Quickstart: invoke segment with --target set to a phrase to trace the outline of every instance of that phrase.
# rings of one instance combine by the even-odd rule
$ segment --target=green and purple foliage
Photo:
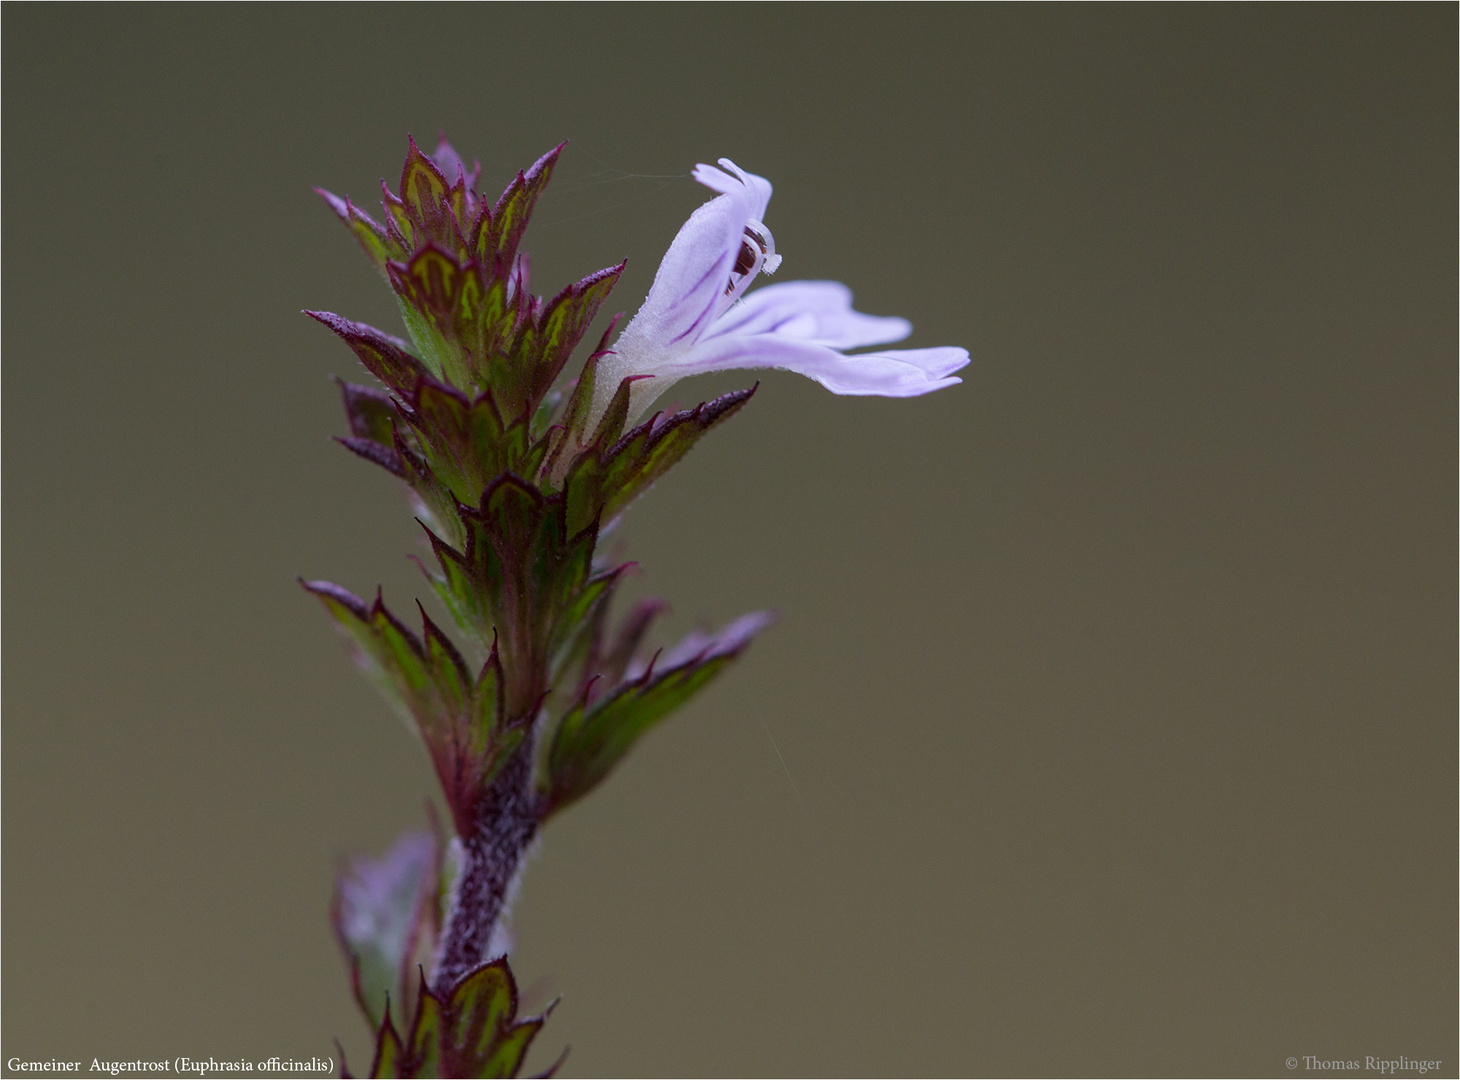
[[[353,969],[357,999],[378,1034],[373,1076],[515,1075],[542,1018],[517,1021],[515,988],[504,958],[490,957],[491,938],[525,850],[545,819],[591,791],[649,728],[725,668],[768,619],[751,615],[715,638],[695,638],[645,663],[639,650],[657,606],[641,604],[613,631],[608,610],[625,566],[606,563],[596,548],[600,528],[750,397],[751,389],[625,430],[629,379],[620,390],[621,405],[585,430],[594,366],[608,335],[573,384],[554,387],[622,270],[622,264],[590,275],[546,300],[529,292],[528,260],[519,243],[562,147],[519,174],[494,205],[482,197],[449,144],[442,142],[433,159],[411,144],[397,193],[385,190],[383,226],[344,199],[322,192],[394,290],[413,344],[330,313],[308,312],[345,341],[380,387],[340,383],[350,432],[342,444],[405,481],[437,565],[423,568],[466,648],[487,657],[478,668],[422,608],[418,633],[386,608],[324,581],[305,582],[344,630],[360,665],[419,731],[440,780],[455,834],[454,854],[426,836],[411,836],[382,863],[360,860],[338,884],[333,919]],[[414,1016],[408,1036],[398,1034],[391,1014]]]
[[[954,384],[968,353],[949,347],[850,354],[845,350],[900,340],[912,331],[906,320],[856,313],[848,288],[835,282],[791,282],[745,291],[783,261],[764,222],[772,185],[722,158],[720,169],[699,165],[693,177],[719,194],[687,220],[665,256],[643,307],[614,342],[615,316],[574,378],[563,374],[622,272],[623,263],[589,275],[547,300],[530,292],[529,260],[521,245],[532,210],[554,171],[561,144],[512,181],[494,205],[475,189],[481,168],[468,169],[444,137],[431,157],[411,142],[397,193],[384,184],[383,225],[345,199],[320,191],[394,291],[411,343],[331,313],[306,312],[343,339],[379,386],[340,383],[350,433],[342,445],[403,480],[435,564],[418,560],[454,629],[455,639],[420,608],[417,633],[387,608],[325,581],[304,582],[344,631],[360,666],[421,735],[441,785],[454,835],[408,834],[383,860],[359,859],[338,880],[332,914],[360,1006],[377,1037],[371,1076],[515,1076],[547,1014],[521,1020],[500,922],[527,849],[547,819],[593,790],[644,734],[717,676],[771,620],[765,612],[745,615],[715,634],[694,633],[669,650],[651,651],[643,644],[662,603],[644,600],[613,626],[610,609],[627,564],[611,564],[597,549],[601,532],[708,432],[744,406],[755,387],[635,423],[665,387],[688,375],[729,368],[780,367],[807,375],[837,393],[913,397]]]

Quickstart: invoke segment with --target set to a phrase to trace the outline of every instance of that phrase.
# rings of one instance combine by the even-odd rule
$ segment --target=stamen
[[[744,275],[755,269],[756,257],[749,244],[742,240],[740,251],[732,272]]]
[[[774,274],[782,261],[782,257],[776,253],[773,236],[763,223],[756,221],[749,222],[745,229],[746,234],[754,240],[762,253],[763,259],[759,269],[768,274]]]
[[[758,272],[773,274],[782,261],[782,257],[775,253],[774,240],[769,230],[760,221],[751,221],[744,228],[744,236],[724,294],[731,295]]]

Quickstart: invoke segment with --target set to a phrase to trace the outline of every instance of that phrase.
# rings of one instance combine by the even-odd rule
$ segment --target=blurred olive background
[[[532,1059],[541,1066],[571,1043],[565,1075],[1273,1075],[1287,1056],[1441,1058],[1454,1076],[1456,1041],[1456,11],[1454,7],[502,6],[9,6],[4,19],[4,1047],[6,1058],[329,1056],[338,1034],[358,1070],[369,1051],[325,917],[334,865],[420,824],[435,784],[414,739],[356,675],[324,615],[293,576],[326,577],[410,611],[419,535],[392,480],[329,441],[346,429],[330,374],[360,374],[347,348],[297,312],[322,307],[401,332],[390,294],[311,188],[318,183],[373,208],[407,146],[444,128],[494,192],[556,142],[572,140],[528,237],[539,292],[628,257],[612,308],[636,309],[677,226],[707,195],[686,173],[723,154],[770,178],[781,276],[846,280],[863,310],[911,318],[915,345],[961,344],[975,357],[961,387],[914,401],[835,397],[792,374],[768,373],[754,402],[637,505],[621,530],[644,590],[673,600],[669,634],[768,606],[783,618],[723,680],[647,741],[605,788],[549,826],[517,907],[517,969],[532,1006],[563,995]],[[740,373],[675,388],[682,404],[753,381]]]

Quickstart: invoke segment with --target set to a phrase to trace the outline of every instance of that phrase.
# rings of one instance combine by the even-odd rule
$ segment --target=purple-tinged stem
[[[537,800],[531,786],[530,740],[509,759],[478,804],[474,834],[460,844],[461,863],[442,934],[434,979],[437,992],[447,992],[460,978],[493,957],[487,956],[492,937],[523,856],[539,825]]]

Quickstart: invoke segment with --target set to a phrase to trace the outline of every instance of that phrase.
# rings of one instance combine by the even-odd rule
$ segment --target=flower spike
[[[774,620],[764,611],[740,617],[713,635],[696,631],[668,650],[654,647],[649,631],[664,602],[644,599],[622,617],[613,616],[616,587],[635,565],[607,558],[599,543],[623,512],[707,434],[744,408],[759,384],[677,412],[647,413],[647,406],[678,379],[704,371],[775,366],[803,373],[838,393],[912,396],[952,385],[968,354],[957,347],[848,354],[846,350],[898,342],[912,331],[907,320],[858,313],[844,284],[806,281],[751,288],[783,262],[766,219],[772,185],[724,158],[693,173],[716,196],[693,212],[665,254],[644,304],[615,340],[619,315],[596,338],[588,336],[625,264],[597,271],[547,297],[533,295],[525,230],[563,150],[561,143],[519,174],[494,201],[478,190],[479,175],[443,136],[429,155],[411,138],[396,190],[384,183],[380,221],[320,190],[394,292],[410,342],[331,313],[306,312],[345,342],[378,386],[338,382],[349,432],[339,442],[401,480],[433,558],[416,558],[446,616],[440,623],[419,603],[419,633],[393,615],[377,590],[373,603],[327,581],[302,581],[342,630],[356,661],[421,738],[449,812],[447,827],[405,836],[383,859],[355,859],[338,878],[331,915],[358,1002],[376,1036],[370,1076],[516,1076],[547,1013],[521,1019],[505,918],[527,853],[545,821],[594,790],[648,732],[717,677]],[[574,372],[569,366],[584,340],[599,344]]]

